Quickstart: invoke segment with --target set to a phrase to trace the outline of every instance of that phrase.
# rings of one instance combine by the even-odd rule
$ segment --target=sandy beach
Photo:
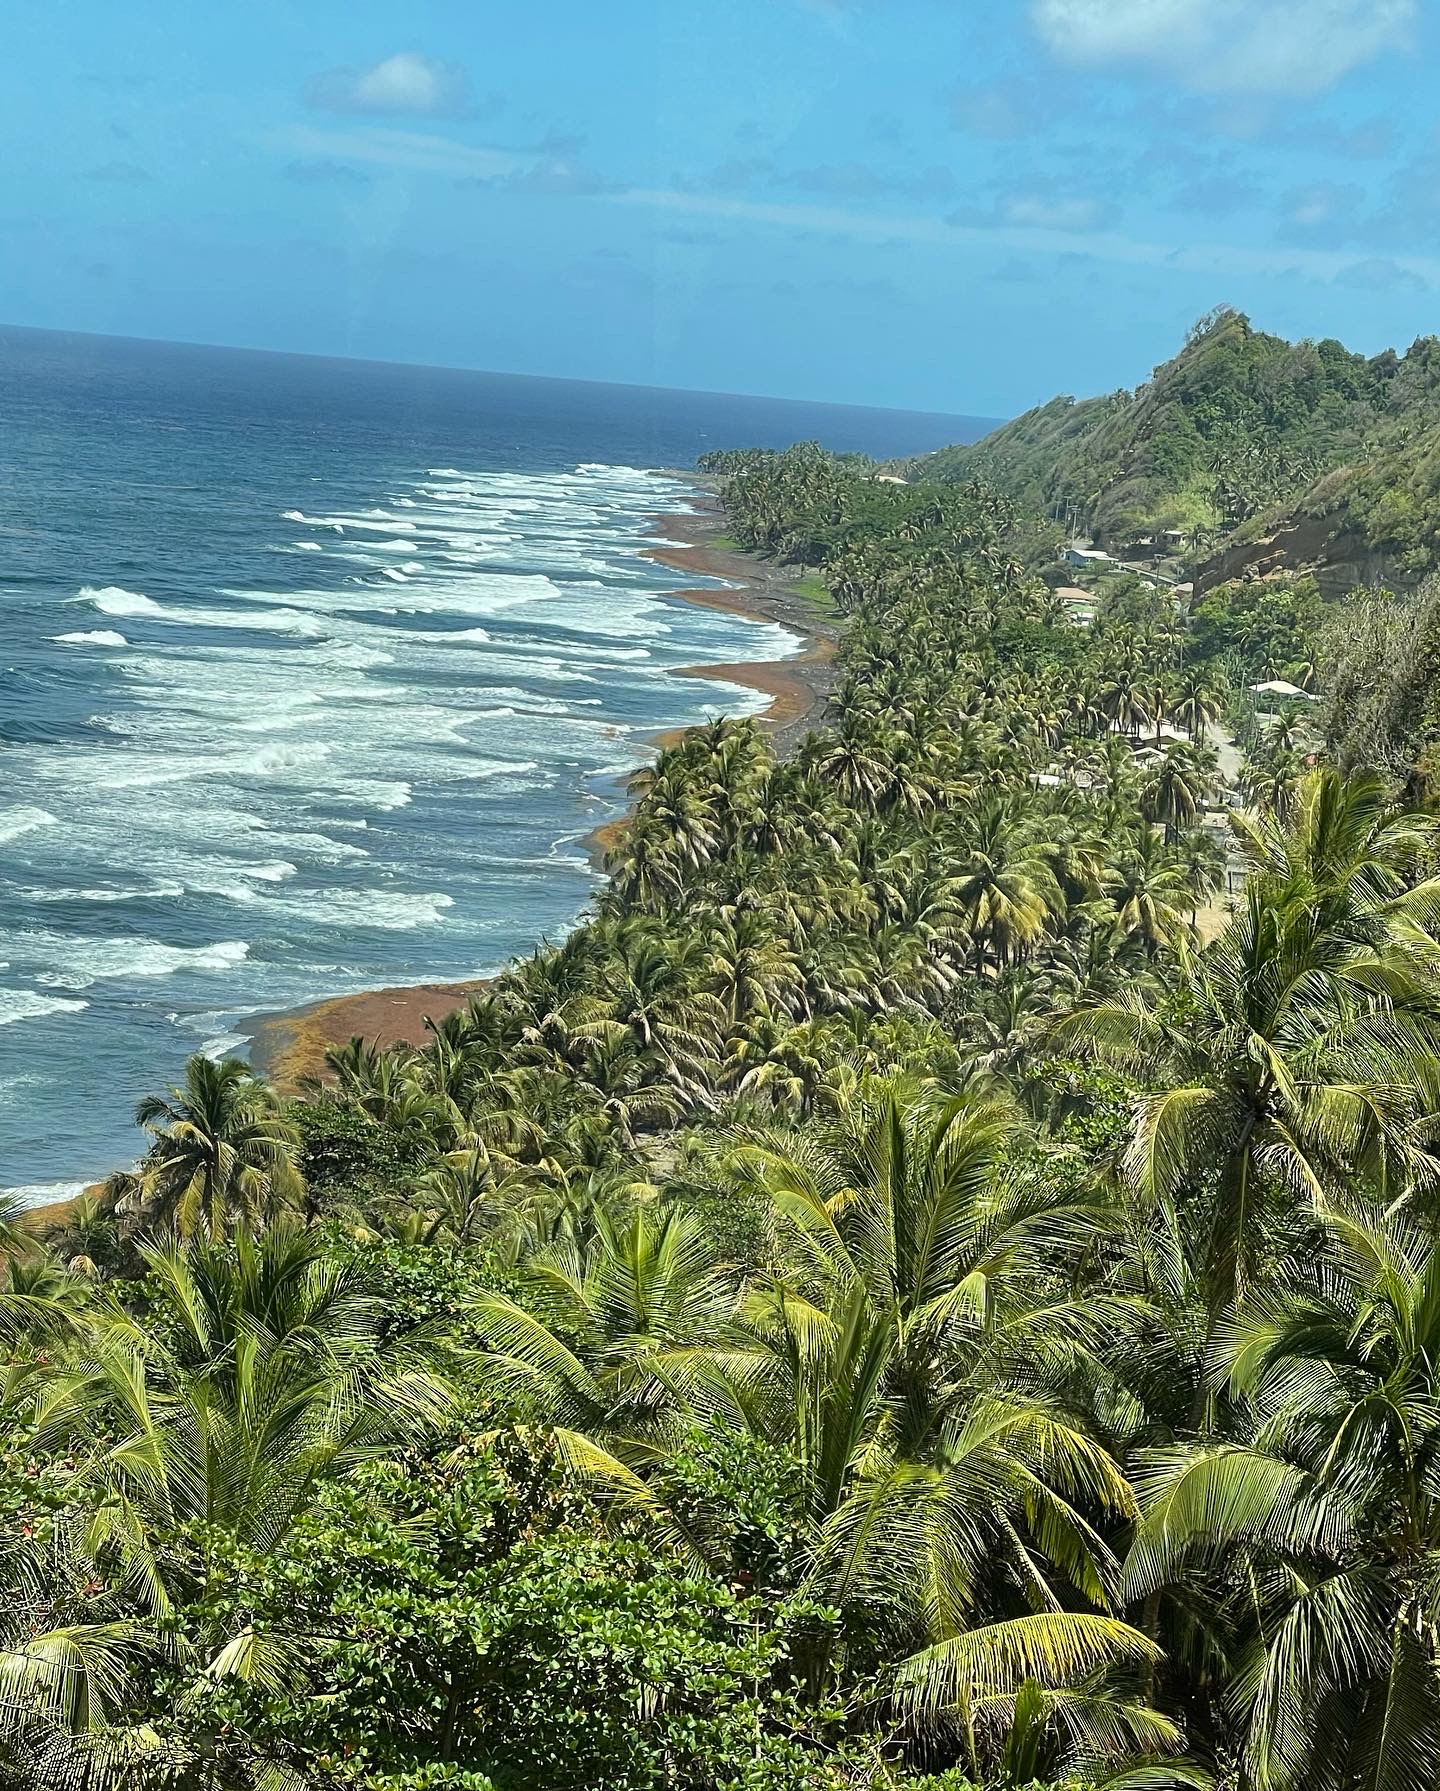
[[[648,549],[650,557],[672,568],[726,580],[733,588],[700,587],[672,593],[674,599],[779,624],[803,639],[806,645],[798,655],[779,661],[681,667],[679,675],[722,680],[756,690],[769,697],[769,705],[758,719],[769,729],[782,756],[818,721],[833,684],[832,663],[839,631],[815,601],[797,588],[793,570],[762,561],[747,553],[714,545],[725,519],[716,506],[692,514],[661,518],[657,530],[677,546],[666,545]]]
[[[713,499],[704,505],[693,514],[656,517],[654,531],[667,543],[647,550],[649,557],[671,568],[727,581],[731,588],[700,587],[670,593],[673,601],[694,603],[781,625],[806,641],[799,655],[780,661],[681,667],[678,675],[729,682],[761,692],[770,700],[760,718],[783,756],[818,722],[831,688],[837,629],[814,600],[796,588],[795,573],[714,543],[725,521]],[[381,1045],[423,1045],[428,1039],[426,1019],[438,1020],[462,1007],[489,983],[489,978],[373,990],[322,1000],[295,1011],[256,1015],[241,1028],[251,1032],[250,1063],[284,1091],[292,1091],[304,1080],[323,1076],[325,1052],[357,1035]],[[628,817],[620,816],[597,828],[583,841],[598,869],[621,836]],[[652,737],[657,751],[684,730],[670,730]]]

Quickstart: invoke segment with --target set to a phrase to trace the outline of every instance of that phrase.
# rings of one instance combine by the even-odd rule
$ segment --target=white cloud
[[[673,189],[621,189],[602,196],[604,202],[731,221],[774,225],[793,235],[806,230],[853,241],[1004,250],[1054,257],[1068,255],[1114,264],[1200,275],[1213,280],[1230,276],[1302,277],[1325,283],[1353,276],[1356,263],[1348,252],[1286,245],[1256,247],[1215,241],[1189,240],[1179,244],[1149,241],[1112,230],[1084,230],[1010,221],[992,224],[912,215],[882,215],[814,205],[754,201]],[[1440,257],[1406,255],[1385,263],[1397,279],[1412,278],[1440,287]]]
[[[349,113],[450,117],[463,115],[470,107],[468,82],[463,70],[410,50],[393,54],[365,70],[339,68],[321,75],[310,85],[309,102],[320,109]]]
[[[1195,91],[1306,94],[1325,90],[1358,65],[1405,42],[1418,13],[1417,0],[1031,0],[1034,23],[1045,44],[1061,59],[1084,66],[1146,65]]]
[[[1292,225],[1308,230],[1331,226],[1358,215],[1365,195],[1359,187],[1331,182],[1317,182],[1287,191],[1283,199],[1284,212]]]
[[[535,166],[536,155],[468,145],[443,136],[381,128],[335,131],[299,126],[281,130],[271,140],[276,146],[301,155],[329,159],[343,164],[356,162],[402,171],[456,176],[469,179],[498,180],[528,172]]]
[[[1074,197],[1053,197],[1038,193],[1021,193],[1003,197],[1000,206],[1001,215],[1011,224],[1047,229],[1078,231],[1091,229],[1101,221],[1101,206],[1093,199]]]

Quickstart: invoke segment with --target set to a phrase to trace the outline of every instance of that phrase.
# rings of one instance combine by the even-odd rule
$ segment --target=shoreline
[[[664,537],[665,544],[642,549],[644,556],[672,569],[725,580],[730,588],[697,587],[659,594],[668,599],[723,610],[752,620],[778,624],[803,639],[802,651],[782,660],[694,665],[674,669],[676,676],[741,685],[770,699],[756,718],[768,731],[780,756],[787,756],[816,720],[829,697],[838,630],[814,600],[797,591],[791,575],[740,550],[713,545],[725,519],[712,495],[704,492],[694,513],[654,516],[650,533]],[[320,999],[297,1009],[256,1014],[238,1023],[238,1030],[251,1030],[247,1056],[251,1067],[285,1094],[294,1093],[301,1082],[323,1076],[325,1053],[359,1036],[379,1045],[422,1045],[430,1039],[426,1019],[438,1022],[463,1007],[496,979],[494,973],[483,977],[377,989]],[[603,874],[605,859],[615,848],[630,818],[630,809],[593,829],[579,840],[595,871]],[[686,732],[684,727],[655,731],[647,743],[658,752]]]

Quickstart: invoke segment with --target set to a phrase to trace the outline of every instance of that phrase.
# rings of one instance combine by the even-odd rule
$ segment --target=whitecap
[[[330,800],[359,803],[390,812],[409,806],[412,800],[412,786],[405,781],[356,778],[328,788],[325,793]]]
[[[454,905],[453,898],[444,892],[416,893],[376,890],[345,891],[334,890],[307,896],[303,904],[304,916],[339,925],[390,931],[407,931],[439,924],[445,911]],[[302,904],[285,904],[302,912]]]
[[[89,1006],[88,1002],[41,994],[35,991],[0,988],[0,1027],[53,1014],[78,1012]]]
[[[180,881],[163,881],[147,886],[73,887],[30,887],[20,889],[18,893],[25,901],[102,904],[179,898],[185,894],[185,886]]]
[[[286,881],[297,874],[297,866],[284,860],[257,864],[240,865],[235,867],[235,874],[271,884]]]
[[[163,614],[163,608],[143,593],[133,592],[118,586],[95,587],[83,586],[77,594],[77,601],[87,601],[103,613],[118,616],[150,616]]]
[[[468,781],[479,781],[506,774],[516,775],[533,772],[539,769],[536,761],[503,761],[481,760],[455,770],[453,776]]]
[[[76,1199],[85,1193],[90,1183],[82,1181],[57,1181],[45,1183],[23,1184],[5,1187],[1,1192],[24,1208],[40,1207],[66,1200]]]
[[[0,844],[8,843],[36,829],[58,825],[57,817],[44,809],[33,806],[23,805],[0,810]]]
[[[51,638],[58,643],[83,645],[84,644],[111,647],[127,647],[129,643],[123,634],[110,630],[95,630],[91,631],[77,631],[58,635]]]
[[[329,744],[318,740],[296,744],[269,746],[239,757],[231,762],[234,770],[243,774],[265,777],[272,777],[310,768],[330,757],[332,749]]]
[[[25,934],[17,943],[17,948],[49,957],[58,967],[37,979],[53,987],[83,989],[102,979],[166,977],[180,970],[224,972],[232,969],[248,958],[249,942],[233,940],[218,941],[208,946],[182,947],[140,937],[118,939],[74,938],[65,935]],[[32,1000],[52,1002],[59,998],[31,996]],[[77,1004],[63,1003],[65,1011],[74,1011]]]

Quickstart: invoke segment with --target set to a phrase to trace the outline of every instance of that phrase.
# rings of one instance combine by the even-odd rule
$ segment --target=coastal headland
[[[668,593],[672,601],[697,604],[780,625],[805,640],[801,653],[779,661],[697,665],[679,668],[678,675],[739,685],[763,693],[769,704],[757,719],[769,730],[782,757],[817,723],[831,690],[837,630],[823,602],[802,588],[794,571],[765,562],[723,542],[723,516],[714,500],[703,495],[695,512],[655,517],[653,532],[664,540],[646,551],[647,556],[674,570],[725,581],[725,589],[710,585]],[[324,1073],[326,1052],[356,1035],[381,1046],[425,1044],[429,1036],[426,1020],[437,1021],[464,1005],[489,984],[484,978],[372,990],[325,999],[293,1011],[257,1015],[250,1020],[250,1064],[286,1092]],[[598,869],[616,844],[629,818],[622,815],[596,828],[583,842]],[[684,730],[667,730],[652,737],[657,751]]]

